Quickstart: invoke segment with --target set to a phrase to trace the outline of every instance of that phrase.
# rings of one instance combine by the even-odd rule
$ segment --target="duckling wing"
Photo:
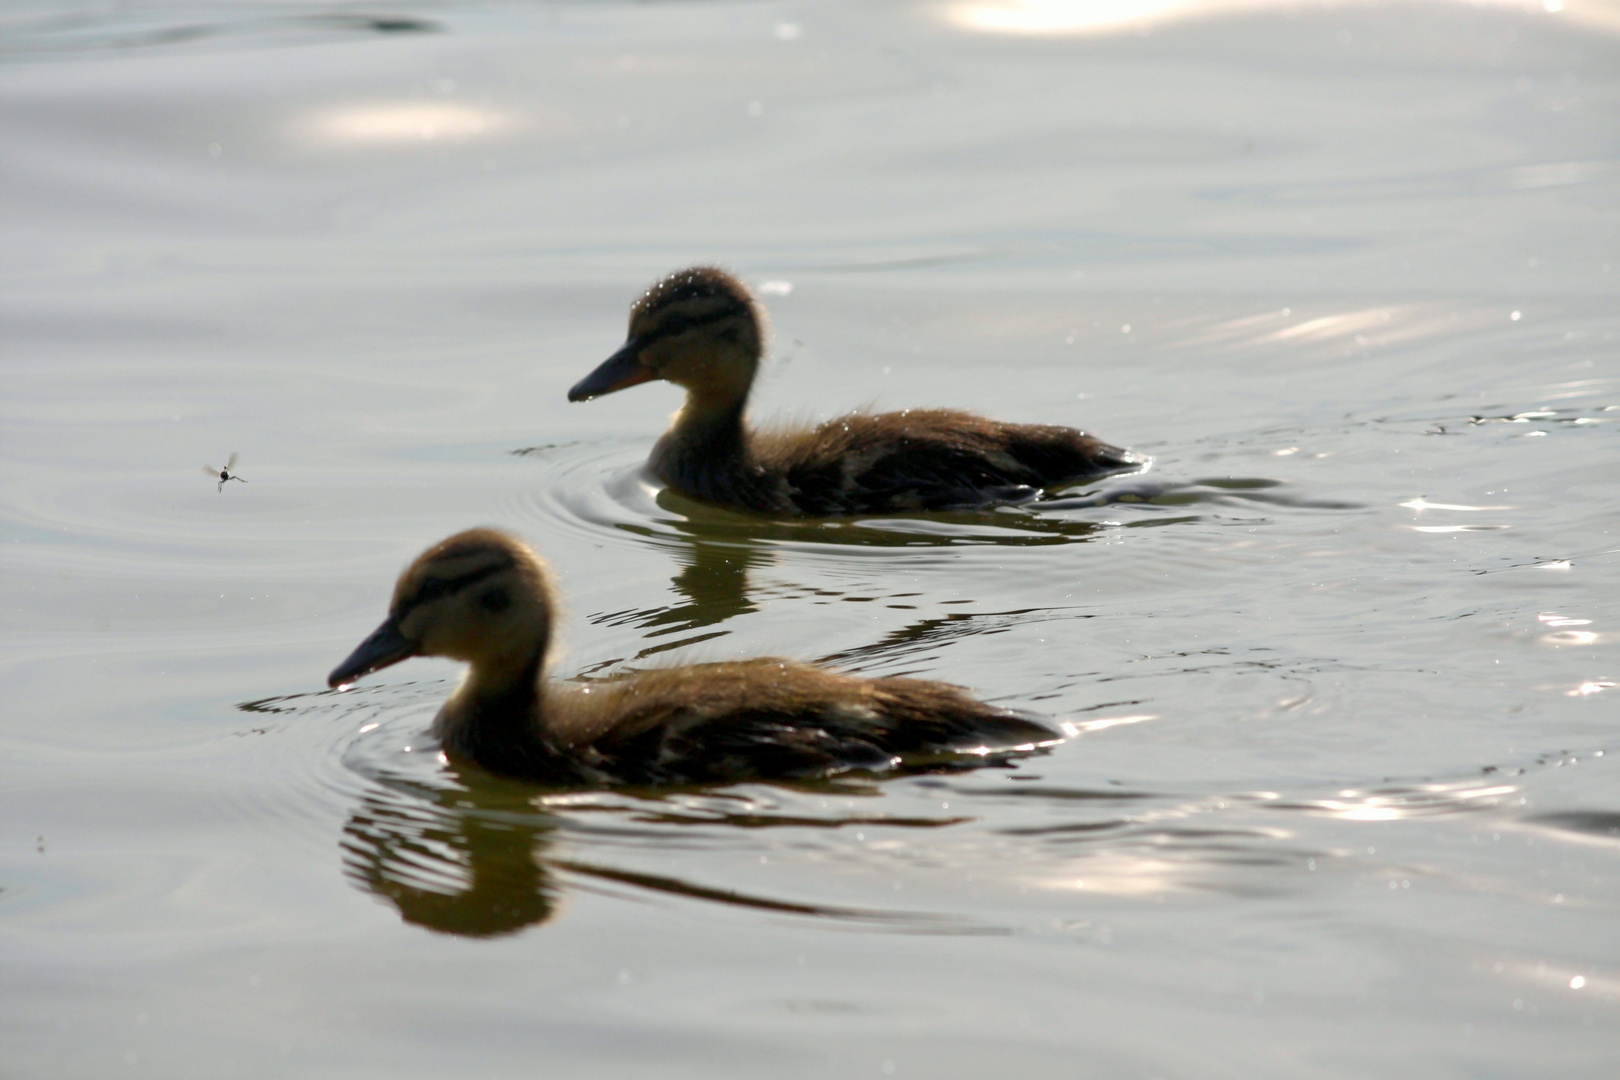
[[[1001,424],[1006,452],[1022,465],[1042,478],[1042,486],[1106,475],[1140,466],[1144,460],[1126,449],[1112,445],[1076,429],[1057,425]]]
[[[949,684],[904,678],[864,679],[786,661],[760,660],[648,672],[612,683],[621,695],[616,724],[590,745],[599,768],[626,783],[710,782],[827,776],[852,770],[878,771],[946,767],[974,754],[974,764],[995,753],[1027,752],[1060,739],[1051,729],[1015,713],[984,704]]]
[[[943,509],[1004,501],[1065,481],[1119,471],[1138,464],[1135,456],[1074,429],[1059,426],[1008,424],[953,410],[914,410],[876,415],[854,414],[822,425],[790,446],[760,442],[761,460],[769,465],[774,450],[796,506],[811,515]]]

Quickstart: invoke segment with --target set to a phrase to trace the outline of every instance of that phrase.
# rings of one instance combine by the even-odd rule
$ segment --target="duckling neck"
[[[557,770],[562,755],[545,733],[545,687],[542,683],[544,644],[521,662],[505,665],[475,664],[435,719],[433,730],[447,753],[469,759],[491,772],[542,778]]]
[[[751,387],[740,391],[722,392],[689,390],[686,401],[664,438],[688,445],[723,450],[735,449],[743,444],[745,430],[744,417]]]
[[[758,471],[752,459],[744,417],[748,397],[745,393],[735,399],[716,402],[692,393],[672,426],[654,447],[650,460],[654,473],[671,487],[700,498],[732,502],[738,497],[738,489],[754,486]]]

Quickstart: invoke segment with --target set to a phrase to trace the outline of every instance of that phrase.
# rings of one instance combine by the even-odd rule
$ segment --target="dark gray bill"
[[[639,362],[639,353],[643,340],[633,336],[624,346],[573,387],[568,394],[568,399],[575,402],[586,400],[658,378],[657,372]]]
[[[415,654],[416,646],[401,634],[394,619],[390,617],[369,636],[329,675],[328,684],[333,687],[350,684],[367,674],[399,662]]]

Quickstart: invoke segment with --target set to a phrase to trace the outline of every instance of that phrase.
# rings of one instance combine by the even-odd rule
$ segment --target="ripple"
[[[1098,523],[1050,516],[1041,511],[1072,507],[1062,500],[923,514],[793,520],[773,519],[711,506],[659,486],[644,467],[645,440],[609,443],[568,443],[524,448],[511,452],[543,463],[545,476],[514,507],[519,516],[547,528],[590,533],[598,543],[633,543],[635,537],[668,548],[702,543],[810,548],[829,546],[886,548],[979,545],[1052,545],[1087,540],[1098,531]],[[1112,500],[1095,494],[1071,506],[1104,506]]]
[[[1219,477],[1182,482],[1133,474],[1070,487],[1049,498],[977,509],[800,520],[773,519],[710,506],[660,486],[644,467],[645,441],[553,443],[511,451],[543,464],[542,479],[515,502],[516,515],[545,529],[589,534],[594,543],[623,545],[630,537],[680,551],[703,545],[827,551],[833,548],[928,548],[974,546],[1046,546],[1092,541],[1103,529],[1199,520],[1193,516],[1165,517],[1165,509],[1193,507],[1269,508],[1303,510],[1362,510],[1361,503],[1309,497],[1278,480],[1267,478]],[[1127,508],[1141,516],[1135,521],[1116,521],[1111,518]],[[1077,511],[1115,510],[1108,519]]]
[[[425,791],[441,783],[443,760],[436,745],[426,735],[427,724],[450,689],[442,679],[429,681],[355,686],[344,691],[326,690],[277,696],[238,704],[236,709],[252,718],[250,730],[268,730],[272,725],[304,733],[302,738],[290,740],[282,753],[292,759],[282,763],[279,771],[296,787],[312,786],[344,805],[374,784],[412,785]]]
[[[795,784],[754,784],[662,791],[549,791],[449,765],[423,736],[428,715],[446,691],[442,680],[289,696],[244,703],[246,714],[318,723],[320,754],[301,771],[349,807],[340,847],[348,880],[393,906],[404,921],[439,932],[479,937],[516,933],[551,919],[567,891],[582,891],[637,902],[717,904],[856,930],[911,934],[1001,934],[1010,928],[957,911],[961,897],[934,911],[890,906],[879,883],[926,876],[936,881],[981,880],[986,888],[1049,896],[1053,904],[1076,892],[1129,904],[1203,894],[1247,895],[1313,888],[1295,874],[1332,869],[1363,873],[1359,849],[1302,844],[1296,825],[1268,823],[1257,816],[1279,811],[1334,818],[1347,823],[1382,823],[1503,809],[1520,803],[1521,786],[1505,777],[1574,760],[1568,753],[1537,756],[1506,772],[1493,765],[1470,777],[1318,791],[1156,792],[1113,781],[1086,786],[1047,783],[1026,769]],[[1612,843],[1620,818],[1607,810],[1543,813],[1520,819],[1527,825]],[[830,862],[843,866],[837,903],[820,886]],[[1134,714],[1090,729],[1148,719]]]
[[[1268,804],[1274,809],[1300,811],[1355,821],[1392,821],[1421,816],[1477,811],[1498,807],[1508,796],[1517,795],[1519,788],[1509,784],[1464,781],[1460,782],[1394,786],[1372,789],[1344,789],[1326,797],[1274,801]]]
[[[634,864],[702,847],[720,855],[751,851],[739,838],[762,829],[946,829],[970,818],[808,812],[809,801],[832,794],[833,784],[816,793],[755,786],[748,790],[637,794],[609,791],[546,793],[526,784],[443,765],[437,775],[399,773],[399,750],[385,747],[342,755],[351,768],[372,774],[378,782],[356,795],[340,840],[345,874],[352,883],[394,905],[405,922],[460,936],[487,937],[516,933],[552,918],[565,887],[627,899],[711,903],[895,933],[976,934],[1005,932],[954,913],[895,909],[877,905],[839,904],[703,882],[690,873],[655,872]],[[591,857],[579,858],[563,840],[589,838]],[[397,742],[403,733],[396,727],[387,741]]]
[[[844,647],[823,657],[824,662],[857,667],[907,656],[937,644],[1005,630],[1022,623],[1094,616],[1070,605],[1023,605],[1010,609],[963,612],[936,611],[938,604],[968,603],[960,598],[943,601],[909,583],[896,592],[890,584],[908,570],[936,576],[945,558],[956,564],[959,554],[1079,545],[1119,537],[1124,529],[1253,526],[1279,514],[1363,510],[1360,503],[1316,497],[1276,478],[1220,476],[1181,481],[1136,474],[1102,480],[1037,501],[950,512],[802,520],[773,519],[706,505],[660,487],[644,468],[646,441],[638,437],[559,442],[509,451],[535,468],[535,480],[516,486],[506,505],[506,519],[549,547],[550,538],[572,538],[603,554],[607,565],[638,550],[660,552],[675,566],[670,582],[676,600],[665,593],[651,606],[618,607],[585,615],[598,626],[641,628],[644,641],[637,649],[593,662],[585,674],[706,642],[732,632],[721,625],[774,603],[834,604],[875,603],[886,609],[919,611],[915,618],[868,643]],[[1207,551],[1187,552],[1160,546],[1158,568],[1183,559],[1207,560]]]

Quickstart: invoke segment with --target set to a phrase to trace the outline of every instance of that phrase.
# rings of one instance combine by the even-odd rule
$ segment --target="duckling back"
[[[753,455],[763,472],[782,474],[793,509],[810,516],[948,509],[977,506],[1034,495],[1049,487],[1132,468],[1139,462],[1132,454],[1074,429],[1060,426],[1007,423],[956,410],[925,409],[873,415],[857,413],[828,422],[799,437],[762,434],[753,438]]]
[[[776,658],[640,672],[558,694],[552,705],[558,719],[581,707],[611,718],[596,735],[566,748],[589,780],[634,785],[824,778],[852,771],[903,772],[978,765],[1053,744],[1062,738],[1049,728],[1019,714],[977,701],[956,685],[911,678],[861,678]],[[593,725],[576,712],[574,722],[587,729]]]

